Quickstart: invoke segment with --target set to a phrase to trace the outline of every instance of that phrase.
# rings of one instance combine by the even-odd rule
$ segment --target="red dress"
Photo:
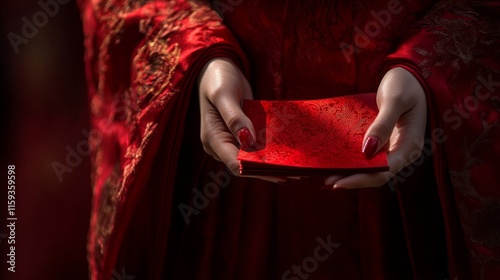
[[[93,175],[94,191],[88,253],[92,279],[126,279],[128,275],[144,279],[500,279],[500,183],[498,157],[500,153],[499,50],[500,45],[499,4],[492,1],[407,1],[246,0],[184,1],[81,0],[80,4],[85,32],[87,75],[92,116]],[[395,176],[387,186],[356,190],[321,191],[322,178],[294,181],[281,185],[229,175],[224,166],[204,153],[199,137],[199,108],[195,83],[201,67],[214,57],[229,57],[239,65],[249,80],[256,99],[311,99],[376,91],[379,81],[388,69],[399,65],[412,72],[426,90],[429,115],[427,141],[421,158]]]

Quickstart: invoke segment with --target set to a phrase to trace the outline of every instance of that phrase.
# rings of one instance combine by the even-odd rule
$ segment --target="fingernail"
[[[244,128],[240,130],[239,130],[237,134],[238,139],[243,149],[247,149],[251,148],[254,144],[254,139],[248,128]]]
[[[338,184],[334,184],[332,188],[333,189],[345,189],[345,187],[342,187],[344,186]]]
[[[337,182],[340,178],[341,180],[341,176],[335,175],[333,176],[331,176],[325,179],[324,184],[326,185],[333,186],[333,184]]]
[[[370,136],[366,139],[366,140],[363,146],[362,151],[368,158],[370,158],[374,156],[378,148],[380,142],[376,137]]]

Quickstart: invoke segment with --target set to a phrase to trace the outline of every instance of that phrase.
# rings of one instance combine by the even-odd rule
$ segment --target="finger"
[[[235,175],[239,175],[239,164],[237,160],[237,155],[239,150],[238,143],[232,134],[228,131],[226,126],[216,109],[210,104],[202,104],[204,103],[208,103],[208,100],[201,100],[202,105],[201,114],[203,117],[201,121],[202,125],[200,132],[200,136],[204,150],[218,160],[223,162]]]
[[[206,153],[214,158],[214,159],[218,161],[222,161],[219,156],[215,153],[211,147],[207,145],[208,146],[203,145],[203,148],[205,152]]]
[[[208,100],[217,110],[224,121],[227,127],[243,148],[249,148],[255,144],[255,133],[253,125],[250,120],[243,112],[241,106],[244,99],[252,99],[252,94],[250,85],[241,72],[230,60],[223,59],[209,65],[201,81],[201,86],[206,92],[206,96]]]
[[[250,85],[248,81],[240,71],[241,80],[242,79],[244,83],[243,88],[243,99],[253,99],[253,94]]]
[[[390,172],[381,172],[379,173],[357,174],[348,176],[340,179],[336,181],[333,185],[332,189],[353,189],[373,187],[379,187],[383,185],[392,177]]]
[[[340,179],[344,177],[345,176],[337,175],[332,175],[334,176],[330,176],[325,179],[324,184],[327,186],[334,186],[332,185]]]
[[[287,179],[286,177],[282,177],[266,176],[257,176],[248,175],[244,176],[241,177],[243,177],[254,178],[264,180],[269,182],[278,183],[284,183],[288,180]]]
[[[375,119],[369,127],[366,132],[363,140],[362,153],[364,154],[369,158],[373,157],[389,140],[393,130],[396,124],[398,119],[394,112],[389,107],[383,107]]]
[[[255,143],[255,136],[254,127],[252,123],[248,117],[244,114],[240,104],[240,100],[237,99],[234,94],[227,92],[224,94],[220,94],[216,100],[214,100],[214,105],[218,110],[220,114],[226,125],[230,131],[236,138],[241,146],[245,149],[252,147]]]
[[[386,74],[381,82],[377,91],[377,103],[379,108],[379,112],[374,120],[367,130],[363,139],[362,152],[369,158],[373,157],[383,146],[387,144],[396,125],[401,116],[412,108],[415,103],[415,100],[406,98],[404,85],[401,81],[405,73],[399,71],[399,69],[393,69]],[[401,79],[395,79],[399,77]]]
[[[390,168],[393,173],[397,173],[403,168],[418,159],[421,155],[424,143],[424,139],[426,123],[426,109],[417,105],[416,108],[404,116],[401,121],[401,122],[405,124],[398,128],[396,139],[388,154],[388,159]]]
[[[337,180],[334,184],[334,189],[340,188],[351,189],[366,187],[378,187],[384,184],[393,176],[402,169],[418,159],[421,153],[423,145],[423,140],[422,135],[425,135],[421,128],[425,129],[425,118],[417,118],[412,115],[418,111],[425,113],[425,108],[422,110],[417,110],[410,112],[410,114],[403,116],[402,121],[407,127],[396,129],[394,133],[396,138],[391,145],[390,150],[387,155],[390,171],[386,172],[366,174],[356,174]]]
[[[388,163],[390,170],[386,172],[363,174],[357,174],[341,178],[334,183],[333,189],[353,189],[371,187],[379,187],[383,185],[402,169],[411,164],[420,157],[423,145],[423,140],[419,133],[415,132],[418,130],[410,130],[400,134],[392,150],[388,154]]]
[[[223,161],[212,147],[216,145],[227,144],[235,146],[237,143],[232,134],[226,131],[227,129],[225,124],[222,120],[218,111],[205,99],[201,99],[200,102],[201,121],[200,138],[204,151],[218,161]]]
[[[234,175],[239,176],[240,174],[239,161],[237,160],[237,156],[240,149],[234,144],[226,141],[222,141],[216,145],[212,145],[212,149],[215,153]]]
[[[400,107],[396,106],[389,101],[382,101],[379,106],[379,112],[374,120],[367,130],[364,137],[363,141],[362,152],[369,158],[373,157],[383,146],[387,144],[395,127],[398,120],[403,112],[401,111]]]

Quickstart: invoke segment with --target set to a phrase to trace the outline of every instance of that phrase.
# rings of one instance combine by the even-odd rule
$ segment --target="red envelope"
[[[239,149],[240,175],[293,176],[307,176],[379,172],[389,170],[386,151],[379,152],[372,158],[368,159],[361,151],[363,137],[368,127],[376,116],[378,111],[375,99],[375,93],[369,93],[314,100],[282,101],[244,100],[243,110],[253,123],[256,133],[256,143],[251,150]]]

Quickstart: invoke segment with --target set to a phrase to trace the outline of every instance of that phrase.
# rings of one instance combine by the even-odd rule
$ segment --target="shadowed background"
[[[9,32],[22,36],[23,16],[32,22],[34,14],[43,10],[36,0],[5,0],[0,3],[1,52],[0,59],[2,72],[0,76],[1,106],[2,163],[0,173],[4,174],[0,189],[1,204],[0,241],[0,279],[88,279],[85,245],[88,227],[91,197],[89,156],[85,154],[70,172],[63,173],[61,183],[52,166],[55,161],[66,166],[67,149],[76,150],[85,146],[86,136],[81,132],[89,128],[88,111],[83,62],[83,38],[79,11],[74,0],[59,5],[59,11],[49,17],[46,25],[40,27],[34,37],[19,45],[19,53],[15,52],[8,37]],[[6,212],[7,208],[7,164],[16,164],[16,215],[18,219],[16,226],[16,273],[7,271],[7,239],[3,238],[7,232]],[[51,0],[40,0],[45,3]]]

